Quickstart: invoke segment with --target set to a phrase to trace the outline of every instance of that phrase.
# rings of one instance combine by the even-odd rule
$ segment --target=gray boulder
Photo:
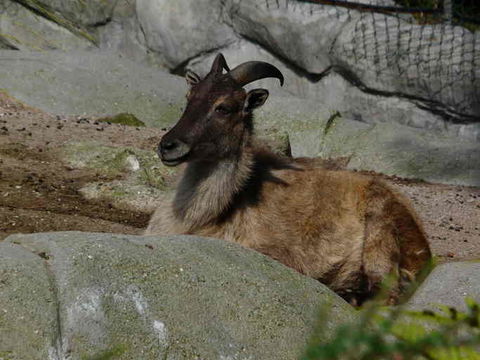
[[[297,97],[315,100],[318,108],[322,108],[332,112],[339,111],[345,117],[368,123],[395,123],[436,132],[437,133],[445,133],[473,140],[480,140],[480,124],[462,124],[446,123],[444,118],[429,111],[410,100],[395,96],[386,96],[370,94],[353,85],[342,76],[334,71],[330,71],[318,81],[307,75],[294,70],[260,46],[243,39],[231,44],[221,50],[231,68],[246,61],[257,60],[269,62],[279,68],[285,78],[285,85],[280,89],[277,79],[263,79],[250,84],[247,88],[262,87],[267,88],[273,96],[278,95],[285,97],[291,95]],[[208,73],[216,53],[208,53],[191,59],[186,67],[202,76]]]
[[[83,0],[71,0],[67,1],[61,0],[19,0],[18,2],[25,4],[48,17],[51,14],[50,18],[55,19],[57,14],[58,14],[78,25],[89,26],[97,26],[105,23],[111,18],[113,10],[118,0],[111,0],[107,1],[103,0],[91,0],[87,1]]]
[[[325,108],[318,108],[318,102],[290,97],[273,97],[256,113],[256,127],[275,127],[288,132],[293,156],[318,156],[327,158],[344,157],[350,158],[348,169],[371,170],[389,175],[420,179],[440,183],[480,186],[480,149],[477,141],[459,140],[454,136],[388,123],[370,124],[350,119]]]
[[[91,358],[144,359],[160,358],[165,359],[297,359],[305,346],[321,306],[329,306],[329,317],[326,321],[327,336],[337,324],[355,320],[355,312],[349,305],[317,281],[303,276],[260,254],[237,245],[218,240],[184,236],[172,237],[148,237],[70,232],[10,236],[0,246],[0,268],[8,280],[0,282],[0,299],[11,299],[1,305],[0,335],[13,330],[12,336],[0,337],[0,354],[15,359],[46,359],[79,359]]]
[[[155,64],[181,74],[185,67],[207,69],[214,55],[221,51],[226,53],[232,63],[255,59],[268,61],[277,65],[285,74],[287,79],[285,89],[277,92],[316,100],[320,106],[358,120],[372,123],[391,122],[440,131],[444,126],[450,133],[471,139],[479,139],[480,125],[476,119],[480,115],[479,99],[480,53],[474,49],[480,48],[480,35],[461,27],[442,24],[420,26],[409,16],[395,17],[362,12],[337,6],[325,6],[296,1],[208,0],[195,1],[159,0],[72,1],[52,0],[0,0],[0,49],[54,49],[65,50],[89,48],[95,46],[144,64]],[[364,0],[361,2],[376,5],[395,5],[391,0]],[[269,84],[269,80],[264,80],[259,85]]]
[[[480,55],[474,49],[480,47],[480,36],[460,26],[438,25],[418,25],[409,17],[397,17],[358,11],[332,6],[324,6],[293,1],[264,2],[231,0],[226,2],[225,9],[230,24],[239,34],[259,44],[302,72],[312,76],[322,74],[332,66],[340,69],[363,89],[394,95],[409,96],[421,101],[421,105],[454,117],[476,117],[480,115],[479,100]]]
[[[57,49],[61,50],[84,49],[91,48],[94,44],[85,38],[74,34],[65,28],[52,21],[38,15],[16,2],[8,0],[0,0],[0,43],[4,43],[4,48],[23,50],[50,50]]]
[[[329,54],[329,50],[345,23],[350,20],[347,11],[338,10],[334,7],[320,7],[313,4],[289,1],[272,2],[249,0],[232,0],[227,3],[226,10],[230,23],[237,32],[243,36],[252,39],[282,58],[286,59],[305,71],[318,74],[328,69],[332,64]]]
[[[480,32],[471,32],[464,27],[442,24],[418,25],[411,16],[392,16],[362,12],[337,6],[325,6],[297,1],[213,0],[190,1],[184,0],[116,0],[112,1],[56,0],[0,0],[0,49],[58,49],[62,50],[83,49],[98,45],[101,49],[120,54],[134,61],[160,65],[180,74],[186,65],[203,67],[216,52],[225,51],[235,60],[257,58],[279,64],[289,79],[285,91],[296,96],[316,99],[322,104],[371,122],[395,122],[432,129],[444,126],[451,128],[452,132],[475,140],[479,137],[480,55]],[[346,81],[335,74],[323,79],[333,68],[352,84],[345,94],[340,93]],[[377,5],[395,5],[394,1],[374,0],[363,0],[362,3]],[[325,94],[338,95],[333,103],[323,100]],[[333,81],[337,87],[329,88]],[[453,119],[454,126],[447,119]]]
[[[428,100],[428,106],[435,109],[436,107],[447,114],[451,111],[471,116],[480,116],[479,98],[480,94],[480,54],[474,51],[480,44],[480,36],[460,26],[438,25],[417,25],[398,17],[392,17],[379,14],[374,15],[362,13],[360,17],[344,26],[332,49],[332,55],[337,63],[351,73],[365,87],[394,94],[399,93]],[[367,55],[367,50],[372,53]]]
[[[55,349],[58,345],[60,329],[57,319],[57,299],[49,268],[40,256],[11,243],[0,243],[0,359],[20,359],[24,360],[45,359],[59,359],[55,355]]]
[[[469,262],[459,262],[445,263],[438,266],[433,270],[421,285],[412,298],[407,302],[407,307],[420,310],[425,309],[435,309],[439,304],[453,307],[463,311],[466,309],[465,298],[470,297],[480,304],[480,261],[473,261]]]
[[[36,52],[0,50],[0,67],[1,89],[27,104],[55,114],[88,115],[107,115],[126,112],[131,113],[148,125],[163,126],[171,124],[178,119],[185,101],[186,85],[184,80],[158,69],[140,65],[112,53],[79,51],[66,53],[60,52]]]
[[[117,4],[113,12],[112,17],[108,23],[98,28],[99,47],[104,50],[116,53],[129,59],[141,63],[148,63],[151,59],[148,52],[146,44],[145,36],[139,23],[136,11],[136,1],[126,0],[118,0]]]
[[[223,2],[225,9],[226,19],[237,32],[246,38],[252,40],[280,57],[297,66],[303,71],[316,74],[321,74],[333,64],[330,53],[337,38],[345,25],[358,19],[360,13],[338,6],[325,6],[297,1],[284,1],[227,0]],[[362,3],[387,6],[396,4],[390,0],[363,0]]]
[[[406,125],[412,128],[423,129],[441,136],[441,134],[456,136],[475,141],[480,141],[480,123],[460,123],[446,122],[444,118],[428,110],[417,102],[397,96],[384,96],[365,92],[353,85],[342,76],[332,71],[318,82],[310,85],[300,92],[309,94],[308,98],[315,98],[321,106],[332,111],[339,111],[344,117],[371,124],[380,124],[385,123]]]
[[[145,35],[148,48],[156,53],[163,63],[172,70],[191,58],[205,52],[216,51],[237,38],[232,29],[223,23],[220,2],[215,0],[199,0],[195,1],[183,0],[137,0],[137,15]]]

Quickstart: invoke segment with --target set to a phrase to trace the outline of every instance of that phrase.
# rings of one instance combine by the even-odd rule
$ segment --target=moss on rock
[[[145,127],[145,123],[140,120],[134,115],[130,113],[119,113],[119,114],[111,116],[104,117],[97,119],[97,121],[102,122],[106,122],[114,124],[119,124],[128,126],[141,127]]]

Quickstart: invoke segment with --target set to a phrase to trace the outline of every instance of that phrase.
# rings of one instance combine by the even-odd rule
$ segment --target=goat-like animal
[[[244,63],[230,71],[223,56],[218,54],[208,75],[202,80],[194,73],[188,72],[186,78],[191,87],[187,96],[188,104],[178,123],[162,138],[158,148],[159,156],[164,164],[170,166],[187,163],[173,199],[160,205],[152,217],[145,234],[193,234],[218,238],[238,243],[267,255],[304,274],[319,280],[347,299],[360,300],[375,293],[386,275],[404,273],[414,276],[431,257],[428,243],[419,221],[404,197],[396,193],[378,178],[347,171],[336,171],[316,166],[313,160],[283,158],[256,144],[253,134],[252,111],[263,104],[269,95],[267,90],[257,89],[246,92],[242,87],[255,80],[275,76],[283,85],[283,77],[279,70],[268,63],[255,61]],[[391,297],[396,298],[398,287],[393,287]]]

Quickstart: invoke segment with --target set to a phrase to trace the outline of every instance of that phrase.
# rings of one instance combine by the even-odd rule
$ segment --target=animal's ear
[[[188,85],[192,86],[200,82],[201,80],[199,76],[194,72],[188,69],[185,75],[185,78],[188,84]]]
[[[244,107],[244,111],[246,112],[250,112],[256,108],[262,106],[268,98],[269,94],[268,90],[264,89],[254,89],[250,91],[249,91],[246,98]]]

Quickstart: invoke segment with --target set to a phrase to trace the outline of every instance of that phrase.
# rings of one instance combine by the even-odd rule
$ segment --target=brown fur
[[[374,294],[385,277],[392,273],[416,274],[430,258],[430,251],[422,226],[405,199],[377,178],[337,169],[334,165],[319,166],[316,160],[282,158],[254,143],[249,115],[239,111],[236,119],[233,114],[228,121],[218,122],[217,127],[230,137],[230,150],[217,159],[211,155],[188,162],[174,197],[161,205],[154,213],[145,234],[190,234],[213,237],[241,244],[265,254],[306,275],[318,279],[346,298],[360,298]],[[221,91],[212,101],[212,108],[225,100],[237,102],[240,110],[246,96],[226,96]],[[177,126],[184,126],[189,111],[189,107]],[[212,138],[209,144],[222,143],[225,139]],[[391,294],[392,298],[396,298],[398,288],[393,288]],[[201,126],[197,123],[195,130],[201,134]],[[207,116],[212,116],[212,110],[206,109]],[[180,134],[180,129],[171,130]],[[215,119],[205,122],[211,124]]]
[[[287,160],[254,148],[246,147],[238,164],[234,161],[217,164],[207,171],[209,176],[198,176],[198,169],[204,169],[205,164],[189,164],[178,187],[176,197],[167,204],[162,204],[153,215],[146,234],[193,234],[218,238],[239,243],[269,256],[306,275],[320,280],[339,293],[347,297],[363,293],[374,293],[385,276],[392,272],[397,273],[402,268],[415,275],[430,257],[429,247],[420,224],[403,197],[396,193],[380,180],[348,171],[329,170]],[[363,278],[367,279],[367,288],[364,288]]]

